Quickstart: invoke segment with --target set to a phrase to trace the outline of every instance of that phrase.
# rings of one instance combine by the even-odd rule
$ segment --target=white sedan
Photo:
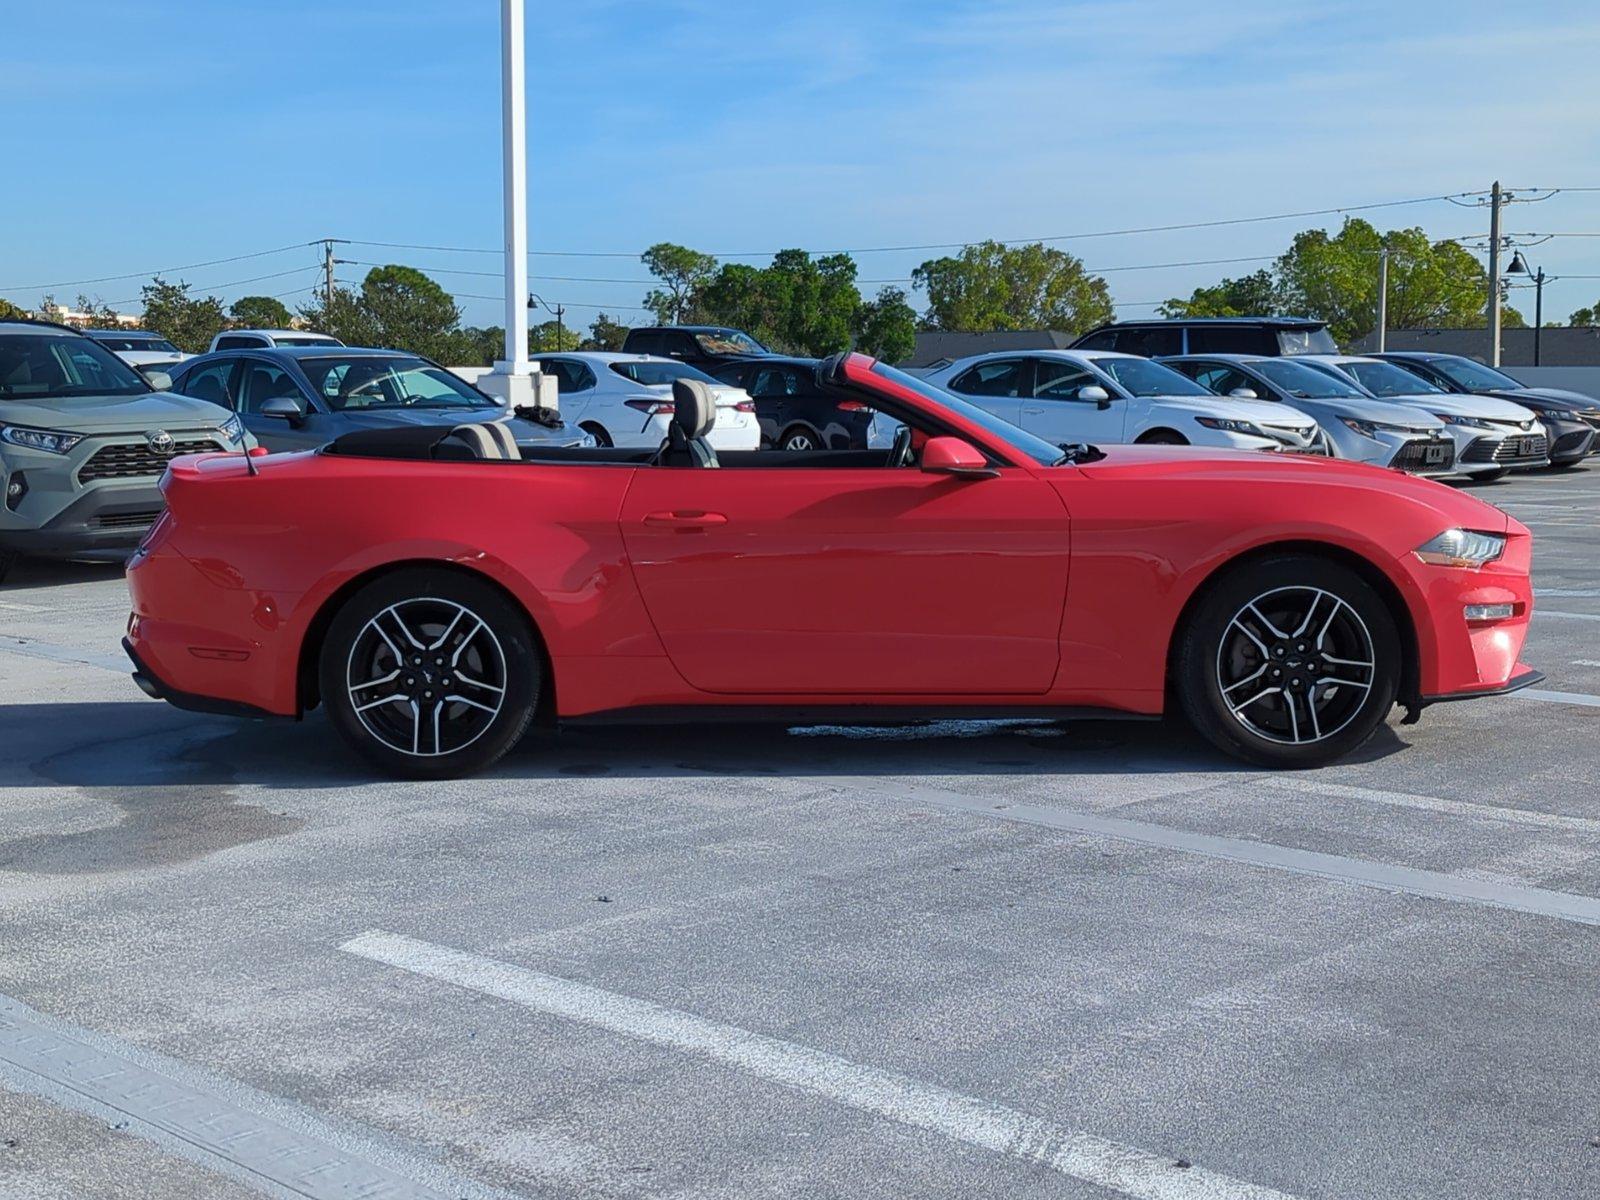
[[[924,376],[928,382],[954,393],[1052,443],[1118,444],[1123,443],[1192,444],[1256,450],[1284,450],[1328,454],[1327,442],[1313,418],[1289,406],[1252,399],[1217,396],[1171,368],[1141,356],[1111,352],[1041,350],[984,354],[954,362]]]
[[[539,370],[556,378],[562,419],[591,433],[602,446],[658,448],[665,440],[674,409],[671,384],[679,378],[697,379],[711,387],[716,406],[716,421],[707,439],[715,450],[752,450],[760,448],[760,431],[753,400],[745,390],[722,383],[691,366],[673,359],[609,352],[542,353],[531,358]]]

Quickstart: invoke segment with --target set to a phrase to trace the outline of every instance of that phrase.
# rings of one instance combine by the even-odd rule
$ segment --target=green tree
[[[1314,229],[1299,234],[1276,264],[1276,277],[1284,311],[1326,320],[1336,341],[1345,344],[1359,340],[1375,328],[1380,248],[1389,250],[1388,322],[1391,328],[1485,327],[1488,274],[1476,257],[1455,241],[1431,242],[1421,227],[1381,233],[1365,219],[1347,218],[1337,235]],[[1508,306],[1502,315],[1506,328],[1525,325],[1521,312]]]
[[[580,348],[603,351],[620,351],[629,330],[628,326],[614,320],[604,312],[600,312],[591,324],[588,337]]]
[[[1157,309],[1162,317],[1226,317],[1281,314],[1284,310],[1276,281],[1271,271],[1264,269],[1236,279],[1226,278],[1216,285],[1195,289],[1188,300],[1170,299]]]
[[[28,318],[29,314],[26,310],[3,298],[0,298],[0,320],[23,320]]]
[[[907,359],[914,352],[917,314],[907,301],[906,293],[898,287],[884,286],[874,300],[862,302],[856,310],[853,325],[857,348],[885,362],[893,364]]]
[[[161,334],[183,351],[198,353],[207,349],[213,337],[228,325],[221,300],[213,296],[198,298],[192,297],[187,282],[169,283],[158,277],[142,288],[144,327]]]
[[[583,341],[581,333],[554,320],[550,320],[531,327],[529,331],[529,342],[530,352],[535,353],[561,351],[573,351],[579,349]]]
[[[1574,327],[1584,327],[1600,325],[1600,300],[1595,305],[1575,310],[1569,318],[1568,325]]]
[[[1010,247],[992,240],[965,247],[959,255],[926,261],[913,271],[913,282],[927,293],[930,302],[924,320],[928,328],[956,331],[983,332],[995,330],[1050,329],[1074,334],[1114,319],[1114,309],[1105,279],[1089,275],[1078,257],[1040,243]]]
[[[768,267],[758,268],[743,264],[726,264],[699,289],[697,306],[701,319],[742,329],[774,349],[812,355],[829,354],[849,347],[861,298],[855,286],[856,265],[848,255],[836,254],[814,259],[801,249],[780,250]]]
[[[361,295],[350,288],[336,287],[330,301],[320,290],[316,294],[317,298],[299,308],[298,314],[305,327],[337,338],[351,346],[376,346],[381,344],[381,335],[375,321],[363,304]]]
[[[283,329],[289,327],[291,315],[287,307],[278,299],[267,296],[245,296],[235,301],[229,308],[229,315],[235,327],[265,329]]]
[[[445,365],[476,366],[491,366],[503,357],[505,336],[503,326],[467,327],[460,332],[461,347],[458,359],[451,360]]]
[[[386,348],[404,350],[446,362],[461,352],[460,321],[461,311],[450,294],[434,280],[415,268],[398,265],[388,265],[371,269],[361,285],[361,306],[370,316],[378,335],[378,344]]]
[[[699,290],[716,273],[717,261],[713,256],[671,243],[657,243],[641,254],[641,261],[661,285],[646,294],[643,304],[663,324],[682,323],[693,319]]]

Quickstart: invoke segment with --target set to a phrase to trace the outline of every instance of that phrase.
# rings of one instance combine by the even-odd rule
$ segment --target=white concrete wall
[[[1500,369],[1528,386],[1558,388],[1574,391],[1600,399],[1600,366],[1543,366],[1539,367],[1523,366],[1507,366]]]

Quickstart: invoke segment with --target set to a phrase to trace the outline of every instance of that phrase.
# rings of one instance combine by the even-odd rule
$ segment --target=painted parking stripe
[[[509,1193],[486,1187],[323,1122],[304,1108],[228,1081],[220,1081],[170,1059],[40,1014],[9,998],[0,995],[0,1087],[38,1096],[153,1142],[168,1153],[228,1177],[266,1195],[303,1200],[515,1200]]]
[[[57,662],[92,666],[115,671],[120,674],[131,674],[132,666],[128,658],[104,654],[11,635],[0,635],[0,650],[21,656]]]
[[[1590,621],[1600,621],[1600,614],[1576,613],[1539,608],[1535,608],[1533,615],[1536,618],[1543,617]]]
[[[1526,688],[1511,694],[1517,699],[1600,708],[1600,696],[1589,694],[1553,691],[1541,689]]]
[[[1591,598],[1600,597],[1600,588],[1535,588],[1535,595],[1541,597],[1578,598]]]
[[[1312,796],[1350,799],[1394,807],[1441,813],[1534,828],[1558,829],[1600,836],[1600,819],[1455,800],[1445,798],[1333,783],[1302,774],[1278,774],[1256,778],[1256,782],[1271,788],[1297,792]]]
[[[1179,1166],[1174,1156],[1161,1155],[1095,1135],[1054,1125],[1026,1113],[807,1047],[637,998],[389,932],[371,930],[342,944],[342,951],[516,1004],[524,1008],[686,1053],[864,1112],[911,1126],[1141,1200],[1288,1200],[1287,1194],[1194,1166]]]
[[[890,780],[821,777],[818,782],[831,782],[842,789],[865,794],[878,794],[952,812],[1118,840],[1199,856],[1391,892],[1483,907],[1506,909],[1586,925],[1600,925],[1600,898],[1473,879],[1433,871],[1243,839],[1200,833],[1145,822],[1028,803],[1000,802],[918,784],[900,784]]]

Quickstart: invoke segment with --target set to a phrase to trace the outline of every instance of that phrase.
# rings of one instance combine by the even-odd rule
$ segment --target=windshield
[[[1304,329],[1279,329],[1277,333],[1280,354],[1288,356],[1306,354],[1336,354],[1340,350],[1326,328],[1308,330]]]
[[[1338,364],[1340,369],[1352,376],[1367,390],[1380,397],[1441,393],[1441,389],[1404,369],[1387,362],[1378,361],[1364,362],[1347,362]]]
[[[336,339],[324,336],[306,335],[273,335],[272,340],[273,344],[280,347],[335,346],[339,344]]]
[[[95,341],[111,350],[129,352],[139,351],[178,354],[178,348],[165,338],[150,336],[125,336],[96,334],[92,336]]]
[[[1428,365],[1457,386],[1470,391],[1493,390],[1524,390],[1525,385],[1505,374],[1467,358],[1451,357],[1428,360]]]
[[[55,334],[11,333],[0,335],[0,400],[28,400],[96,396],[122,396],[144,394],[152,390],[146,381],[114,354],[90,338]]]
[[[1055,465],[1063,460],[1062,448],[1035,436],[954,395],[927,382],[878,362],[872,368],[874,373],[959,415],[1010,445],[1022,454],[1043,466]]]
[[[1177,396],[1206,396],[1210,394],[1205,388],[1165,365],[1141,358],[1123,358],[1098,357],[1089,359],[1092,365],[1115,381],[1121,388],[1136,397]]]
[[[698,369],[683,363],[672,361],[648,361],[622,361],[609,364],[611,371],[635,383],[646,386],[669,385],[677,379],[689,379],[715,384],[720,382]]]
[[[694,336],[702,351],[709,354],[742,354],[759,355],[768,353],[765,347],[741,331],[729,329],[697,332]]]
[[[332,356],[301,359],[300,363],[315,393],[334,411],[355,411],[386,408],[482,408],[497,405],[497,401],[473,389],[446,369],[415,357],[398,355],[385,357],[368,356],[352,357]]]
[[[1334,370],[1319,370],[1305,364],[1283,359],[1261,359],[1251,363],[1255,370],[1292,397],[1324,399],[1341,398],[1370,398],[1358,387],[1341,376]]]

